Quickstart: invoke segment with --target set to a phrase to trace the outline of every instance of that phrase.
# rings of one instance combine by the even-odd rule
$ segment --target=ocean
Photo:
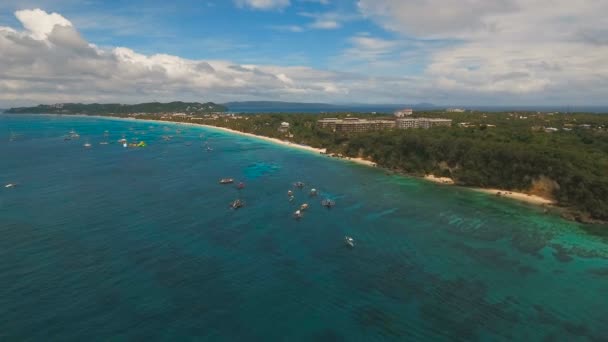
[[[169,341],[356,341],[390,340],[411,341],[606,341],[608,337],[608,236],[592,235],[582,226],[545,213],[539,208],[461,188],[438,185],[262,141],[204,128],[135,121],[79,117],[3,114],[0,121],[0,341],[164,340]],[[123,148],[117,141],[122,138],[147,142],[147,148]],[[227,176],[246,183],[245,190],[217,182]],[[302,202],[311,205],[300,221],[291,215]],[[240,210],[229,209],[229,203],[238,197],[246,203]],[[336,206],[330,210],[319,205],[322,198],[334,199]],[[78,132],[81,138],[63,141],[70,130]],[[307,195],[311,186],[321,191],[318,199]],[[344,245],[344,236],[354,237],[355,248]],[[306,182],[305,190],[292,189],[295,181]],[[296,201],[288,202],[287,190],[294,190]]]

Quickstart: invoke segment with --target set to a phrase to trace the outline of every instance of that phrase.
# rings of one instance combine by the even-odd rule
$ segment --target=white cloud
[[[243,7],[249,7],[254,9],[263,10],[269,10],[282,9],[290,5],[290,0],[235,0],[237,5]]]
[[[352,98],[365,99],[368,93],[366,86],[372,79],[359,75],[320,70],[301,66],[286,67],[269,65],[240,65],[229,61],[217,60],[193,60],[165,54],[145,55],[124,47],[118,47],[110,49],[96,47],[83,39],[73,26],[67,24],[56,15],[34,10],[37,22],[57,22],[53,27],[29,25],[31,17],[19,18],[24,25],[28,23],[23,31],[0,26],[0,103],[9,105],[76,101],[89,102],[117,101],[122,102],[139,102],[151,100],[211,100],[218,101],[244,99],[274,99],[308,101],[347,101]],[[386,81],[396,85],[404,80],[395,79]],[[381,100],[382,96],[375,95],[370,101]]]
[[[533,98],[542,103],[553,100],[562,101],[586,101],[598,103],[605,102],[599,94],[608,92],[608,46],[605,39],[606,31],[597,28],[608,27],[608,0],[582,0],[578,1],[562,0],[470,0],[454,1],[432,0],[406,1],[396,0],[359,0],[358,6],[362,14],[375,21],[382,27],[406,37],[442,39],[453,42],[430,53],[425,75],[439,91],[470,95],[470,102],[475,102],[475,96],[492,96],[503,101]]]
[[[59,14],[55,13],[49,14],[39,9],[35,9],[33,10],[24,10],[16,11],[15,15],[22,24],[30,33],[32,38],[39,40],[43,40],[47,38],[56,25],[71,27],[72,23]]]

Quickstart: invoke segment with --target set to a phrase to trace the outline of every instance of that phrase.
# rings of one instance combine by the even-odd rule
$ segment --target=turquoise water
[[[256,140],[201,128],[172,126],[167,124],[73,117],[0,115],[0,184],[19,183],[16,188],[0,188],[0,341],[164,340],[299,341],[429,340],[608,341],[608,238],[587,234],[580,226],[543,213],[536,208],[463,189],[446,187],[386,174],[382,171],[342,162]],[[337,202],[330,211],[298,189],[294,203],[288,203],[286,192],[299,179]],[[122,137],[147,141],[148,148],[125,149],[115,142]],[[220,186],[217,181],[227,176],[246,182],[247,187],[239,193],[234,186]],[[291,217],[296,205],[307,202],[312,206],[300,222]],[[227,205],[239,196],[247,206],[235,212]],[[63,141],[63,136],[74,128],[81,136],[79,140]],[[357,244],[354,249],[345,248],[343,236],[352,236]],[[110,145],[99,145],[108,129]],[[203,141],[215,150],[206,153]],[[161,138],[167,135],[175,136],[168,142]],[[16,136],[9,142],[9,130]]]

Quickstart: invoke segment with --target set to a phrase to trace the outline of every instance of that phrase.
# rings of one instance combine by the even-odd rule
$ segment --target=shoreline
[[[310,152],[337,160],[348,161],[356,164],[374,168],[378,167],[375,162],[361,158],[343,157],[333,157],[327,154],[325,148],[322,149],[269,137],[239,131],[223,127],[210,125],[206,124],[144,119],[115,117],[111,116],[89,115],[70,115],[70,116],[107,119],[114,119],[124,121],[136,121],[153,123],[181,125],[196,127],[200,127],[261,140],[271,143]],[[490,188],[469,187],[463,186],[462,188],[473,191],[510,199],[525,203],[543,207],[556,205],[556,201],[543,197],[514,191]],[[430,174],[423,177],[418,177],[410,175],[403,175],[411,178],[415,178],[442,185],[457,186],[454,180],[448,177],[437,177]]]

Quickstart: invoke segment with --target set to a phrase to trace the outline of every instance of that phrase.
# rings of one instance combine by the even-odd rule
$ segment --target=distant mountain
[[[359,103],[339,104],[315,103],[287,102],[275,101],[244,101],[240,102],[230,102],[222,104],[232,112],[246,112],[255,113],[266,112],[305,113],[340,112],[368,112],[391,113],[398,109],[405,108],[435,108],[433,104],[423,103],[414,105],[396,104],[363,104]]]
[[[225,112],[228,108],[211,102],[204,103],[192,102],[181,102],[162,103],[157,102],[136,104],[132,105],[118,104],[96,104],[67,103],[50,105],[40,105],[33,107],[22,107],[12,108],[6,111],[6,113],[20,113],[43,114],[87,114],[91,115],[100,114],[117,114],[140,113],[146,113],[151,114],[168,112],[170,113],[181,112],[190,114],[214,112]]]

